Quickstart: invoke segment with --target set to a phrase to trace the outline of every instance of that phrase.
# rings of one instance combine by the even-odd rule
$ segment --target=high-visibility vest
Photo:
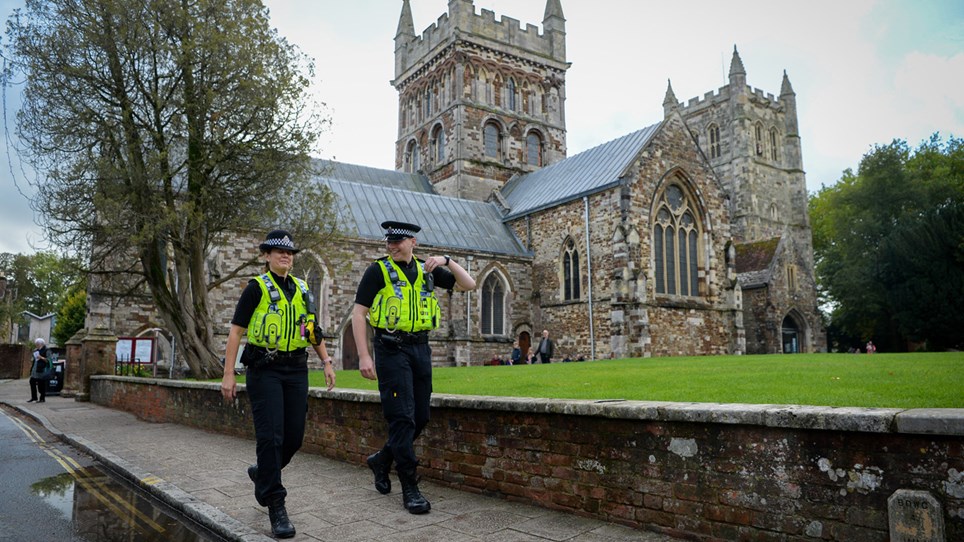
[[[425,273],[421,261],[416,259],[417,276],[414,283],[410,283],[406,275],[389,256],[378,260],[386,284],[376,295],[368,313],[369,322],[373,327],[389,331],[419,332],[436,329],[440,323],[440,310],[434,288],[434,279],[431,273]]]
[[[261,287],[262,295],[259,304],[256,308],[247,329],[248,344],[285,352],[307,347],[310,345],[308,332],[309,322],[314,326],[315,318],[313,297],[304,281],[291,277],[298,286],[290,302],[281,294],[280,289],[271,274],[266,272],[255,279]]]

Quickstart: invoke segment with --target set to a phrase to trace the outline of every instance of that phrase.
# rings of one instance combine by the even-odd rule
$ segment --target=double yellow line
[[[129,527],[144,529],[144,526],[159,533],[165,532],[165,528],[139,510],[127,499],[113,491],[105,482],[103,477],[90,477],[84,473],[84,468],[74,459],[45,441],[37,432],[23,421],[0,410],[10,420],[32,441],[41,449],[61,465],[67,473],[71,475],[79,485],[103,504]],[[153,484],[161,480],[151,477],[148,483]],[[139,525],[138,520],[144,525]]]

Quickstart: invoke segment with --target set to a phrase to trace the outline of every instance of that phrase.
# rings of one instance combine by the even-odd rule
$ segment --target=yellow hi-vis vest
[[[298,286],[290,303],[285,296],[281,294],[279,287],[270,273],[266,272],[255,279],[261,287],[262,294],[260,302],[254,312],[247,330],[248,344],[284,352],[296,350],[310,345],[308,330],[309,321],[314,326],[315,319],[313,298],[304,281],[291,276]]]
[[[413,284],[409,282],[405,274],[391,258],[387,256],[378,261],[386,284],[376,295],[368,313],[369,323],[374,327],[392,332],[396,331],[415,332],[433,330],[440,325],[440,311],[434,288],[434,279],[431,273],[424,273],[422,262],[416,259],[417,277]]]

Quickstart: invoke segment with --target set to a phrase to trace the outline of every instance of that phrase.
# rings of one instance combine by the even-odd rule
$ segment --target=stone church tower
[[[672,86],[668,85],[663,107],[665,116],[677,110],[682,114],[699,145],[731,197],[732,213],[732,231],[736,245],[736,259],[743,287],[748,352],[756,353],[815,351],[825,348],[821,322],[817,310],[812,241],[808,212],[806,183],[801,151],[795,93],[784,71],[779,97],[747,85],[745,66],[735,46],[729,72],[729,84],[683,104],[677,102]]]
[[[505,16],[496,21],[494,12],[483,9],[477,16],[472,0],[449,0],[448,11],[418,37],[415,33],[409,0],[404,0],[395,40],[395,77],[392,83],[399,93],[398,138],[396,144],[396,170],[425,174],[440,195],[483,200],[515,175],[529,172],[566,158],[565,95],[566,56],[565,45],[565,21],[559,0],[547,0],[541,36],[537,26],[529,24],[523,29],[517,20]]]

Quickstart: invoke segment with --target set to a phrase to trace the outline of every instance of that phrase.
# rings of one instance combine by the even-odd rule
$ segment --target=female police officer
[[[285,506],[286,490],[281,481],[281,472],[302,444],[306,421],[308,381],[306,348],[311,345],[323,362],[327,387],[330,391],[335,385],[335,374],[319,329],[315,329],[315,310],[313,298],[304,281],[289,275],[297,249],[290,235],[284,229],[269,232],[260,249],[266,263],[265,273],[249,281],[236,307],[226,347],[224,374],[221,387],[223,396],[232,401],[236,395],[235,362],[242,336],[247,334],[247,343],[240,361],[247,366],[247,393],[251,404],[256,436],[257,464],[248,468],[248,475],[255,484],[255,496],[259,504],[267,506],[273,535],[279,538],[289,538],[295,536],[295,529],[288,518]]]
[[[374,473],[376,490],[385,495],[391,491],[389,473],[394,460],[403,493],[404,507],[412,514],[427,513],[431,505],[421,494],[417,486],[416,471],[417,463],[413,443],[428,422],[432,380],[431,350],[428,344],[428,333],[439,326],[439,309],[434,288],[470,290],[475,289],[475,282],[464,269],[448,256],[429,257],[423,262],[412,256],[420,226],[402,222],[386,221],[380,225],[386,229],[387,256],[373,262],[366,270],[358,287],[352,317],[353,334],[359,355],[359,370],[366,379],[377,379],[384,416],[388,424],[388,441],[382,449],[368,458],[367,463]],[[374,364],[368,350],[366,321],[374,328]]]

